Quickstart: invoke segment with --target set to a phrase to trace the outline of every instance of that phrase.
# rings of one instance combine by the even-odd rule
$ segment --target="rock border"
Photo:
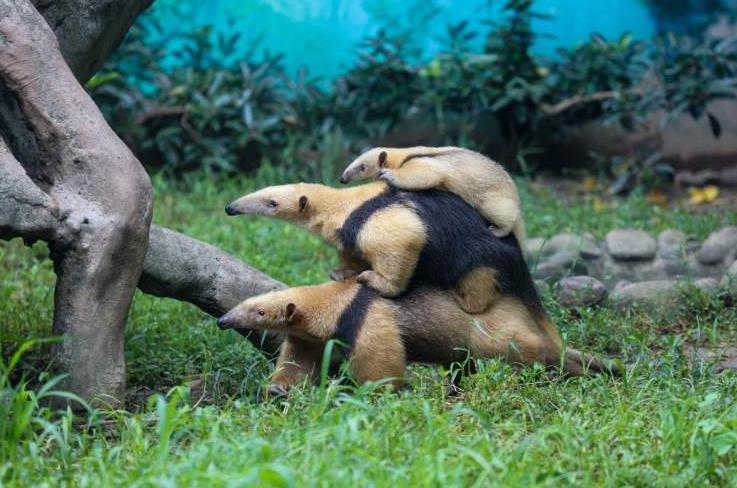
[[[562,306],[570,308],[596,305],[608,301],[614,305],[626,308],[669,304],[677,300],[684,285],[689,284],[705,293],[724,293],[737,298],[737,226],[727,226],[713,232],[701,243],[688,238],[683,232],[673,229],[664,230],[655,238],[645,231],[636,229],[616,229],[609,232],[603,241],[598,241],[589,233],[582,234],[562,233],[549,238],[532,238],[525,241],[524,249],[534,277],[539,288],[552,290]]]

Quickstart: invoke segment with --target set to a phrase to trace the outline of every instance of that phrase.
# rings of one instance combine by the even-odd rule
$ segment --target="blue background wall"
[[[484,18],[498,18],[503,1],[466,0],[462,1],[442,0],[229,0],[157,0],[151,14],[163,20],[162,24],[173,33],[195,29],[200,26],[211,25],[225,32],[236,30],[243,34],[244,42],[240,49],[245,49],[261,38],[260,48],[285,55],[285,63],[292,72],[305,65],[311,74],[328,79],[345,70],[353,58],[357,44],[365,36],[383,28],[399,32],[414,31],[414,46],[422,57],[430,56],[438,50],[447,24],[469,19],[473,30],[483,33],[488,29],[481,23]],[[552,55],[558,45],[570,46],[587,38],[592,30],[612,39],[629,30],[636,38],[649,37],[656,31],[656,23],[647,7],[640,0],[538,0],[535,4],[535,11],[551,15],[552,20],[536,21],[535,29],[552,37],[540,39],[535,49],[539,54]],[[174,15],[178,22],[167,22]]]

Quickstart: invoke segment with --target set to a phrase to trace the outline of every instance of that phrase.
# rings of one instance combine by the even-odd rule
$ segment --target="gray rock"
[[[622,288],[632,284],[633,283],[627,280],[620,280],[622,281],[618,281],[614,286],[613,291],[616,291]]]
[[[573,274],[586,274],[586,268],[576,254],[569,251],[559,251],[537,265],[533,273],[534,278],[547,279],[556,279]]]
[[[694,286],[704,292],[709,293],[715,292],[719,289],[720,285],[719,281],[714,278],[702,278],[694,281],[693,284]]]
[[[643,231],[631,229],[618,229],[609,232],[606,237],[606,245],[609,252],[614,259],[625,260],[647,260],[652,259],[655,255],[657,247],[656,241],[648,234]]]
[[[603,253],[602,250],[590,234],[579,235],[568,233],[561,233],[550,239],[548,246],[555,252],[567,251],[579,255],[585,259],[595,259],[601,257]]]
[[[570,233],[562,233],[549,238],[534,238],[528,239],[525,243],[525,251],[527,255],[533,258],[541,257],[546,258],[563,251],[566,251],[586,259],[595,259],[603,255],[603,251],[591,234],[578,235]]]
[[[715,347],[698,347],[686,344],[684,347],[684,352],[691,361],[696,364],[703,363],[715,365],[715,372],[720,372],[728,369],[737,371],[737,347],[728,343],[722,343]]]
[[[688,268],[684,262],[673,260],[667,260],[657,257],[651,260],[617,260],[607,254],[600,259],[586,262],[588,272],[586,274],[596,277],[610,287],[620,281],[625,280],[631,282],[670,279],[688,275]]]
[[[530,257],[537,260],[542,253],[543,247],[547,244],[548,240],[544,238],[530,238],[525,241],[524,249],[526,254]]]
[[[709,277],[718,279],[722,277],[726,270],[726,265],[724,261],[713,264],[705,264],[701,263],[696,255],[691,255],[688,260],[688,275],[694,277]]]
[[[652,278],[673,278],[686,276],[689,272],[688,263],[685,259],[677,259],[655,258],[654,267],[658,272],[653,275]]]
[[[559,303],[566,307],[574,307],[594,305],[603,301],[607,294],[605,285],[593,277],[587,276],[575,276],[561,279],[556,286],[556,295]]]
[[[669,260],[681,260],[684,256],[686,247],[687,237],[683,232],[677,230],[669,229],[660,233],[657,240],[658,253],[661,258]]]
[[[737,260],[735,260],[727,270],[725,273],[724,279],[737,279]]]
[[[729,226],[711,233],[698,251],[697,258],[700,263],[707,265],[711,265],[719,263],[731,257],[733,260],[737,251],[737,226]]]
[[[657,280],[634,283],[621,287],[614,291],[611,296],[612,303],[616,306],[621,308],[638,307],[658,307],[669,304],[675,301],[679,294],[677,282],[669,280]]]

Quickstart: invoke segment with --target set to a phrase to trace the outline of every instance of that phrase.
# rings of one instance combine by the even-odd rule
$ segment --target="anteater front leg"
[[[393,186],[399,189],[410,191],[416,191],[429,189],[439,187],[443,181],[443,177],[430,158],[416,158],[408,162],[402,167],[395,169],[384,169],[380,171],[379,176]]]
[[[384,297],[393,298],[405,291],[414,273],[418,260],[421,248],[410,244],[403,246],[401,242],[384,242],[385,250],[376,253],[370,263],[372,269],[364,271],[358,275],[357,281],[375,290]]]
[[[323,344],[309,342],[289,335],[282,344],[279,356],[267,392],[268,397],[286,396],[291,388],[301,383],[306,378],[314,379],[319,372],[324,346]]]
[[[343,281],[357,275],[368,268],[368,265],[362,260],[358,258],[352,253],[343,250],[339,252],[340,267],[330,273],[330,278],[335,281]]]
[[[371,381],[390,380],[390,384],[397,388],[401,387],[405,384],[406,354],[403,341],[399,333],[399,329],[396,322],[395,313],[387,301],[377,300],[372,305],[356,339],[351,355],[351,366],[354,378],[359,384]]]
[[[384,297],[395,297],[405,291],[413,275],[426,240],[426,231],[422,222],[412,209],[404,206],[388,207],[373,215],[360,231],[357,242],[360,253],[372,268],[359,274],[357,280],[375,290]]]

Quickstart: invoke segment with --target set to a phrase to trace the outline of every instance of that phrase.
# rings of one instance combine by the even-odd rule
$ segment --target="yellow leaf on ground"
[[[708,185],[703,188],[704,193],[706,202],[713,202],[719,196],[720,190],[718,186],[712,185]]]
[[[662,206],[667,205],[668,199],[666,195],[661,189],[655,189],[651,191],[646,195],[646,200],[651,204]]]
[[[589,193],[593,192],[596,188],[597,182],[596,178],[592,176],[591,176],[584,178],[584,179],[582,183],[584,190]]]
[[[698,205],[713,202],[718,196],[720,191],[718,186],[713,185],[708,185],[702,188],[694,187],[688,189],[689,198],[688,203],[692,205]]]
[[[597,212],[601,212],[607,209],[607,205],[601,198],[597,197],[593,199],[593,206],[595,211]]]

